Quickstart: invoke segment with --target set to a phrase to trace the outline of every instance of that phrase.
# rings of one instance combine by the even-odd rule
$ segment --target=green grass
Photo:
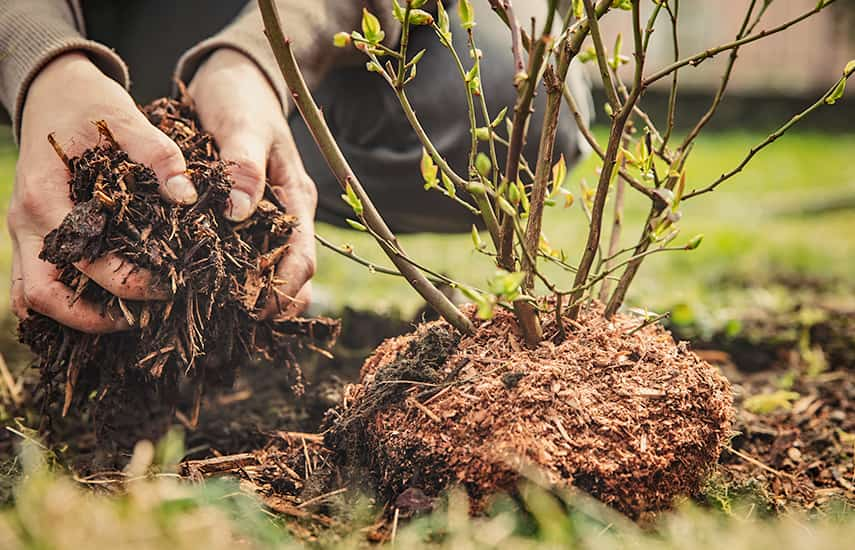
[[[727,273],[747,279],[782,272],[829,277],[848,277],[855,271],[855,220],[852,209],[813,215],[798,214],[807,207],[855,199],[855,174],[851,171],[855,138],[794,133],[759,154],[745,171],[724,184],[718,191],[683,203],[682,232],[675,244],[684,243],[696,233],[706,234],[702,246],[694,251],[655,255],[647,259],[629,296],[632,303],[657,308],[680,302],[704,301],[710,289]],[[413,310],[419,301],[403,282],[350,264],[333,252],[320,249],[317,283],[328,292],[335,307],[346,304],[369,308]],[[488,258],[474,252],[469,235],[423,235],[402,236],[403,247],[418,261],[473,285],[482,285],[494,270]],[[758,134],[726,133],[701,138],[688,165],[687,189],[703,186],[738,163],[750,146],[763,138]],[[585,220],[580,208],[557,208],[549,209],[543,226],[553,248],[563,248],[571,259],[578,258],[585,236]],[[318,232],[337,243],[352,243],[357,253],[386,266],[387,262],[368,236],[353,231],[321,226]],[[646,199],[634,197],[628,201],[623,243],[628,246],[637,240],[646,211]],[[571,173],[569,189],[578,193],[580,179],[595,184],[595,159],[590,158]],[[572,286],[569,274],[546,268],[564,288]]]

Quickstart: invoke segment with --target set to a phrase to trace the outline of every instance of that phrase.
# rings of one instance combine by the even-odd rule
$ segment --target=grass
[[[725,275],[762,280],[779,273],[847,279],[855,272],[855,219],[851,207],[855,193],[855,179],[850,168],[855,137],[794,133],[760,154],[747,170],[723,186],[720,191],[685,204],[680,244],[699,232],[707,236],[698,251],[656,255],[645,263],[629,301],[658,309],[678,305],[719,310],[728,299],[721,282]],[[296,547],[283,525],[233,484],[188,485],[162,474],[133,482],[124,495],[110,495],[105,486],[94,492],[83,489],[67,475],[46,467],[40,453],[26,450],[3,477],[15,480],[16,507],[0,511],[0,548],[88,548],[139,547],[155,548],[230,547]],[[811,518],[791,516],[763,520],[752,506],[726,502],[725,513],[687,505],[663,517],[652,530],[643,531],[576,497],[560,499],[532,488],[526,490],[529,517],[506,505],[487,518],[468,520],[464,499],[453,495],[435,514],[402,527],[397,536],[398,547],[409,548],[430,542],[433,547],[464,548],[582,547],[587,548],[685,548],[700,550],[726,547],[735,550],[849,548],[855,533],[855,517],[832,510]],[[321,248],[316,281],[335,309],[345,305],[409,313],[421,305],[403,281],[371,272]],[[405,247],[416,259],[463,281],[480,286],[493,270],[488,259],[472,251],[469,235],[414,235],[401,238]],[[758,134],[726,133],[708,136],[699,143],[688,171],[689,188],[704,185],[737,163],[749,146],[763,138]],[[579,208],[550,210],[545,226],[551,243],[575,259],[584,237],[584,218]],[[385,265],[382,255],[366,235],[322,225],[318,232],[337,243],[350,242],[359,254]],[[0,139],[0,218],[4,218],[13,182],[15,153],[11,142]],[[324,535],[327,544],[350,548],[365,540],[358,529],[372,520],[371,513],[364,513],[365,523],[350,523],[344,531]],[[8,238],[0,241],[0,316],[8,315],[8,277],[11,249]],[[626,244],[631,244],[644,213],[643,201],[628,203]],[[591,158],[571,173],[573,192],[582,178],[593,182],[595,164]],[[414,201],[422,191],[414,173]],[[570,276],[554,273],[564,285],[570,285]]]

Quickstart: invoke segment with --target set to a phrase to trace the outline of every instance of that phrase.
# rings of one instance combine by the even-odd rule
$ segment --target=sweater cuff
[[[254,62],[265,76],[278,97],[286,118],[291,110],[291,103],[287,88],[273,53],[264,34],[260,32],[249,32],[231,26],[215,36],[205,40],[183,54],[177,64],[175,72],[175,79],[188,85],[196,72],[208,57],[217,50],[224,48],[231,49],[241,53]]]
[[[130,80],[127,67],[120,57],[110,48],[75,34],[48,33],[40,35],[41,40],[18,44],[23,49],[17,51],[4,61],[2,75],[4,98],[14,98],[14,102],[8,106],[16,144],[20,135],[21,117],[30,85],[44,67],[60,55],[77,50],[87,55],[90,59],[104,74],[120,83],[127,90]]]

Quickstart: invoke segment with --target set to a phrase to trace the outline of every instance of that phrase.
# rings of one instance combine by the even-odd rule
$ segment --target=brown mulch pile
[[[67,158],[55,140],[50,140],[68,168],[70,196],[75,206],[59,227],[47,235],[41,257],[60,268],[60,280],[74,290],[76,295],[100,305],[110,315],[123,315],[135,329],[124,333],[92,336],[62,326],[48,318],[37,314],[19,324],[20,339],[36,353],[42,377],[42,400],[46,419],[86,405],[94,392],[93,416],[102,440],[128,446],[141,437],[155,437],[170,417],[182,386],[191,385],[196,401],[188,415],[195,424],[204,387],[232,381],[236,368],[262,360],[283,369],[291,368],[293,388],[300,391],[300,375],[291,351],[304,336],[325,342],[335,337],[338,325],[330,320],[261,321],[259,314],[267,304],[280,299],[275,290],[277,261],[288,252],[288,240],[295,224],[268,185],[256,214],[239,225],[226,220],[222,213],[232,184],[228,163],[221,160],[212,136],[201,129],[190,99],[185,96],[181,101],[160,98],[143,109],[149,120],[178,144],[187,162],[188,173],[199,191],[199,201],[191,206],[171,205],[159,196],[157,178],[151,169],[128,158],[104,122],[97,122],[102,141],[77,157]],[[154,274],[156,284],[169,292],[170,298],[162,302],[133,303],[112,296],[76,269],[73,262],[98,259],[110,253]]]
[[[712,367],[699,359],[660,327],[651,326],[632,332],[641,321],[624,315],[607,322],[598,308],[589,308],[569,330],[567,339],[557,345],[548,340],[534,350],[525,347],[511,313],[500,311],[492,321],[481,324],[475,337],[456,338],[444,322],[427,323],[409,335],[387,341],[365,362],[361,383],[349,388],[325,441],[343,463],[367,468],[382,496],[391,499],[410,489],[434,496],[450,485],[463,485],[478,505],[495,492],[514,491],[522,472],[540,470],[556,486],[573,484],[633,517],[668,507],[677,495],[696,493],[730,434],[732,410],[729,383]]]

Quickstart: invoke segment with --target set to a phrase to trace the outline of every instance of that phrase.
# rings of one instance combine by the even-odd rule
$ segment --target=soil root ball
[[[482,323],[474,337],[448,338],[451,328],[442,321],[424,324],[413,333],[384,342],[362,368],[361,383],[350,387],[325,442],[351,467],[367,468],[381,496],[390,499],[413,487],[435,496],[450,485],[463,485],[474,500],[476,512],[494,493],[514,491],[524,472],[536,468],[555,486],[575,485],[632,517],[668,508],[677,496],[696,494],[730,435],[733,412],[730,385],[717,369],[700,359],[658,325],[634,331],[641,321],[623,314],[606,321],[599,306],[588,307],[563,342],[546,341],[534,349],[526,348],[511,313],[500,311],[493,320]],[[414,362],[425,361],[425,357],[434,357],[426,369],[414,369]]]

